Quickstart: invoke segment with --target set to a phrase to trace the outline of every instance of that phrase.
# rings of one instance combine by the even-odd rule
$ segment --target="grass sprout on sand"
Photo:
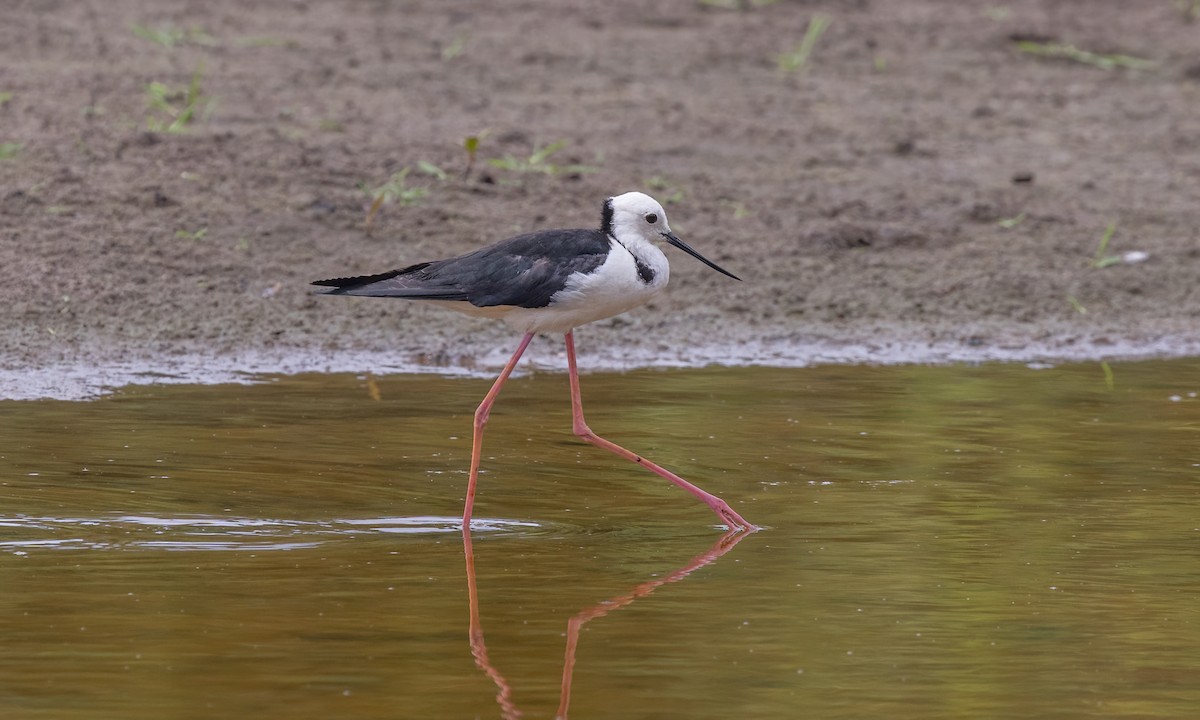
[[[365,223],[368,227],[376,214],[385,203],[397,202],[402,206],[415,205],[428,195],[430,191],[427,187],[408,186],[408,178],[413,169],[408,165],[390,176],[386,182],[373,189],[361,183],[360,188],[373,199]],[[415,168],[423,174],[431,177],[440,182],[445,182],[449,176],[441,167],[424,160],[419,160]]]
[[[154,132],[183,133],[196,118],[197,114],[206,114],[210,109],[212,99],[201,94],[201,80],[203,72],[203,63],[195,70],[187,87],[176,89],[156,81],[146,86],[147,106],[151,113],[146,120],[147,128]]]
[[[1007,218],[1003,218],[997,221],[998,226],[1004,229],[1010,229],[1014,228],[1024,221],[1026,214],[1025,212],[1021,212],[1016,216]]]
[[[152,27],[134,23],[130,29],[136,36],[167,48],[172,48],[184,44],[190,44],[211,47],[221,44],[218,40],[201,28],[195,27],[184,29],[170,24],[160,25]]]
[[[202,227],[197,230],[191,231],[184,229],[177,230],[175,233],[176,238],[196,240],[202,240],[208,233],[208,227]]]
[[[750,215],[750,211],[745,202],[737,199],[723,199],[721,204],[730,210],[733,219],[739,220]]]
[[[406,166],[392,175],[386,182],[375,188],[366,191],[374,198],[367,215],[366,224],[370,224],[374,216],[384,204],[397,201],[402,205],[411,205],[415,204],[428,195],[428,190],[421,187],[409,187],[406,180],[412,168]]]
[[[468,178],[474,166],[476,159],[479,146],[483,139],[490,133],[490,129],[485,129],[475,134],[465,137],[462,144],[467,156],[467,164],[463,174],[463,180]]]
[[[786,74],[790,74],[799,71],[806,71],[817,42],[832,22],[832,18],[827,13],[817,13],[810,19],[805,36],[797,47],[791,52],[780,54],[777,58],[778,68]]]
[[[0,143],[0,161],[12,159],[22,150],[24,144],[18,143]]]
[[[560,140],[536,150],[527,158],[517,158],[511,155],[500,158],[489,159],[487,163],[499,169],[517,172],[530,172],[554,175],[559,173],[580,174],[599,171],[596,167],[581,164],[559,165],[548,162],[550,157],[566,147],[567,140]]]
[[[779,0],[696,0],[700,5],[706,7],[724,10],[740,10],[748,8],[755,8],[768,6],[779,2]]]
[[[684,190],[679,184],[661,175],[655,175],[644,180],[643,184],[649,189],[654,192],[657,197],[661,197],[662,201],[667,204],[675,204],[681,202],[684,196]]]
[[[419,160],[417,164],[417,169],[427,175],[431,176],[440,181],[446,181],[449,175],[440,167],[430,162],[423,160]]]
[[[462,55],[465,51],[468,38],[467,33],[460,33],[453,38],[446,46],[441,49],[441,57],[443,61],[450,61]]]
[[[1137,70],[1147,70],[1157,66],[1154,61],[1122,54],[1102,54],[1080,49],[1072,45],[1055,42],[1039,42],[1028,40],[1018,40],[1015,45],[1019,51],[1030,55],[1071,60],[1079,63],[1086,64],[1106,70],[1121,68]]]
[[[1093,258],[1090,262],[1091,266],[1098,269],[1102,269],[1121,262],[1122,258],[1120,255],[1116,255],[1108,254],[1108,247],[1117,227],[1117,221],[1112,221],[1108,225],[1102,237],[1098,248]]]

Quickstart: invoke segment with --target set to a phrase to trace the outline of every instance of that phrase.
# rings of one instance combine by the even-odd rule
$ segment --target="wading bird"
[[[329,288],[321,294],[413,299],[433,302],[474,316],[502,319],[525,335],[475,412],[472,455],[463,518],[464,527],[469,529],[481,457],[483,431],[496,397],[536,333],[561,333],[565,335],[574,433],[586,441],[643,466],[699,498],[731,528],[754,528],[724,501],[654,463],[593,433],[584,421],[572,329],[590,322],[611,317],[646,303],[668,283],[669,263],[657,244],[664,242],[680,249],[728,277],[741,280],[701,255],[671,232],[663,207],[647,194],[630,192],[605,200],[600,229],[550,229],[517,236],[458,257],[422,263],[374,275],[320,280],[312,284]]]

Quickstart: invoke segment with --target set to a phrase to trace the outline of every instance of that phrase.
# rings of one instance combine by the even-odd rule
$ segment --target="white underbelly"
[[[646,303],[667,284],[669,272],[664,261],[649,283],[641,280],[633,257],[618,245],[603,264],[590,274],[577,273],[568,279],[563,289],[553,295],[548,306],[537,308],[525,308],[514,306],[477,307],[465,302],[433,302],[478,317],[501,319],[520,332],[564,333],[578,326],[617,315]]]

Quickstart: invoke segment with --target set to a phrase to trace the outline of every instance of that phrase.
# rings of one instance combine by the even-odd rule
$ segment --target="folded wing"
[[[331,288],[322,294],[470,302],[477,307],[508,306],[535,308],[549,305],[551,297],[564,287],[569,277],[576,273],[589,273],[606,261],[611,241],[602,230],[574,230],[549,230],[515,237],[459,257],[417,264],[401,269],[373,275],[319,280],[311,284]]]

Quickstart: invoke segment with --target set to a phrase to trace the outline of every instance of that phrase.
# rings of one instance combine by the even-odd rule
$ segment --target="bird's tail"
[[[331,288],[313,291],[319,294],[352,294],[354,290],[360,289],[378,282],[389,280],[409,270],[392,270],[387,272],[371,275],[326,279],[313,281],[309,284]]]
[[[315,281],[311,284],[331,289],[314,291],[319,294],[334,295],[346,295],[372,297],[390,297],[429,300],[445,300],[462,301],[468,299],[467,293],[458,287],[432,280],[421,272],[433,263],[426,262],[401,269],[372,275],[328,279]]]

